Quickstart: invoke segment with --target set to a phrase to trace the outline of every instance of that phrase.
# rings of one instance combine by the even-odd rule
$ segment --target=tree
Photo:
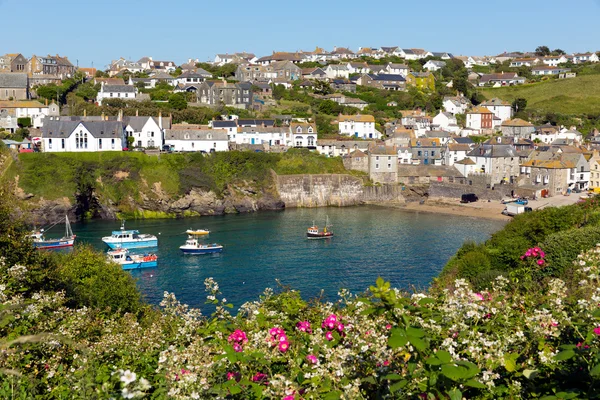
[[[127,136],[127,146],[130,150],[132,148],[135,140],[136,139],[132,136]]]
[[[96,99],[99,88],[98,88],[91,83],[86,83],[79,85],[75,92],[76,95],[86,100],[91,100]]]
[[[535,50],[535,55],[538,56],[547,56],[551,54],[551,52],[548,46],[538,46]]]
[[[95,74],[95,77],[98,78],[105,78],[109,77],[108,73],[105,72],[100,70],[97,70]]]
[[[170,107],[175,109],[178,110],[182,110],[187,108],[187,102],[184,96],[180,93],[177,93],[170,96],[168,101]]]
[[[564,55],[567,53],[561,49],[556,49],[552,51],[552,54],[555,55]]]
[[[515,113],[518,112],[524,111],[527,105],[527,100],[524,98],[518,98],[514,100],[512,104],[512,108]]]
[[[274,85],[273,88],[272,93],[273,91],[273,97],[275,100],[279,100],[283,98],[285,96],[286,92],[285,86],[277,84],[279,85]]]
[[[328,82],[319,80],[314,83],[314,93],[316,94],[325,95],[333,93],[333,90]]]

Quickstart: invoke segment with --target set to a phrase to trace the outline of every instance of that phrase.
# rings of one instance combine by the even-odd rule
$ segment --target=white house
[[[445,165],[450,166],[454,166],[454,164],[458,162],[467,158],[467,153],[471,151],[471,147],[467,144],[457,143],[448,143],[444,152],[444,161]]]
[[[212,78],[212,73],[208,72],[201,68],[198,68],[194,71],[187,71],[183,73],[179,76],[174,79],[175,86],[180,85],[189,85],[201,83],[208,79]]]
[[[237,136],[238,128],[236,120],[214,120],[209,122],[209,127],[216,129],[222,129],[226,131],[228,135],[229,142],[236,142]]]
[[[404,64],[390,63],[388,63],[385,68],[388,74],[395,75],[400,75],[404,77],[406,77],[408,74],[410,70],[408,66]]]
[[[90,152],[113,151],[123,151],[125,140],[125,133],[122,121],[114,121],[98,120],[93,121],[69,120],[50,117],[45,120],[42,129],[42,148],[44,152]]]
[[[457,96],[453,97],[444,97],[443,102],[443,107],[445,111],[455,115],[458,114],[464,114],[470,106],[470,102],[466,97],[462,96]]]
[[[352,136],[364,139],[380,139],[382,134],[375,129],[375,118],[371,115],[342,115],[340,114],[338,118],[339,132],[341,135]]]
[[[532,75],[536,75],[540,76],[547,75],[558,75],[562,73],[570,72],[572,70],[569,68],[565,68],[553,66],[538,66],[532,68]]]
[[[559,64],[563,64],[567,62],[568,61],[567,57],[563,55],[558,55],[560,56],[546,56],[541,58],[541,61],[546,65],[555,67],[559,65]]]
[[[399,146],[398,148],[397,146],[398,154],[398,163],[401,164],[412,164],[412,149],[408,146]]]
[[[340,140],[323,139],[318,141],[317,149],[316,149],[319,154],[328,156],[329,157],[335,157],[347,155],[356,150],[359,150],[363,152],[367,152],[372,141],[362,141]]]
[[[316,148],[317,144],[317,129],[315,123],[306,123],[292,122],[290,125],[290,136],[291,142],[290,146],[297,147],[312,148]]]
[[[429,60],[428,62],[424,64],[423,68],[427,70],[432,72],[437,71],[445,67],[446,63],[443,61]]]
[[[125,128],[126,136],[135,138],[132,146],[142,148],[151,148],[155,147],[160,148],[164,143],[164,138],[165,130],[171,128],[171,118],[167,117],[166,118],[159,114],[159,117],[139,116],[123,118]]]
[[[480,105],[486,108],[493,113],[495,117],[497,117],[500,121],[500,123],[504,122],[504,121],[512,119],[513,115],[513,110],[511,104],[498,98],[494,98],[486,101]]]
[[[475,107],[466,113],[466,127],[471,128],[476,130],[480,133],[487,133],[493,129],[493,113],[486,108],[481,106],[477,106],[479,107]]]
[[[348,79],[350,74],[350,72],[347,65],[341,65],[329,64],[324,70],[327,75],[328,79],[335,79],[339,78]]]
[[[134,100],[136,97],[137,89],[135,86],[127,85],[107,85],[102,82],[101,88],[97,95],[97,102],[101,106],[104,99],[113,99],[118,98],[124,100]]]
[[[587,53],[575,53],[572,55],[573,63],[576,63],[574,64],[589,62],[596,63],[600,61],[598,54],[589,52]]]
[[[30,118],[33,128],[42,128],[44,120],[47,116],[60,116],[60,111],[59,106],[54,102],[45,105],[37,101],[29,100],[24,100],[20,101],[0,101],[0,118],[13,122],[16,130],[17,120],[20,118]],[[8,130],[12,130],[10,123],[6,122]]]
[[[263,126],[242,126],[237,128],[237,132],[234,134],[229,134],[231,142],[238,144],[253,144],[251,145],[267,144],[271,146],[282,146],[286,145],[290,142],[289,135],[289,128],[285,127]],[[215,122],[218,122],[213,120],[213,127]]]
[[[439,114],[434,117],[432,121],[432,125],[437,126],[441,129],[450,132],[457,133],[460,131],[460,127],[458,125],[456,117],[452,114],[448,112],[444,112],[440,111]]]
[[[371,69],[367,63],[355,62],[350,62],[346,64],[349,72],[349,74],[367,74],[371,72]]]
[[[220,129],[195,129],[167,129],[165,133],[165,145],[170,146],[173,151],[192,152],[204,152],[229,151],[229,145],[227,131]]]

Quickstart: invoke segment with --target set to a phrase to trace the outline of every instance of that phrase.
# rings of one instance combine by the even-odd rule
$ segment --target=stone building
[[[26,73],[0,73],[0,100],[25,100],[29,99],[29,81]]]
[[[516,119],[507,120],[502,123],[501,127],[502,135],[506,137],[514,137],[526,139],[530,139],[532,134],[535,132],[535,126],[527,121],[518,118],[514,118]]]
[[[375,145],[370,147],[369,152],[369,176],[375,183],[396,184],[398,183],[398,154],[396,146]]]

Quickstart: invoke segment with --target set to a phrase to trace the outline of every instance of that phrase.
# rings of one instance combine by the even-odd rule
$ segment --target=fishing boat
[[[201,229],[191,229],[191,228],[186,231],[186,233],[189,235],[195,235],[199,236],[203,235],[207,235],[211,232],[209,230]]]
[[[315,224],[313,220],[313,224],[307,231],[307,238],[310,239],[324,239],[333,237],[333,232],[331,229],[331,225],[329,224],[329,220],[327,216],[326,224],[322,231],[318,230],[320,229]]]
[[[195,255],[206,254],[219,253],[223,251],[223,246],[216,243],[208,244],[200,244],[196,236],[197,235],[189,235],[184,245],[180,246],[180,250],[185,254],[191,254]]]
[[[69,216],[65,216],[65,236],[59,239],[51,239],[45,238],[45,232],[43,228],[38,231],[34,231],[30,236],[33,242],[33,246],[38,249],[55,249],[69,247],[73,247],[76,236],[73,234],[68,217]]]
[[[103,237],[102,241],[112,249],[122,248],[127,249],[139,248],[158,247],[158,240],[156,236],[148,234],[142,234],[137,230],[125,230],[125,221],[122,221],[120,230],[112,232],[111,236]]]
[[[137,269],[144,268],[157,267],[157,262],[158,258],[155,254],[133,255],[129,254],[128,249],[124,248],[117,248],[119,249],[108,251],[107,256],[109,260],[118,264],[121,265],[123,270]]]

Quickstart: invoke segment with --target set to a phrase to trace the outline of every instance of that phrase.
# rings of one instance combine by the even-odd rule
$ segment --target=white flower
[[[121,393],[124,398],[127,399],[132,399],[134,396],[134,392],[130,392],[128,388],[124,388]]]
[[[126,385],[135,382],[135,381],[137,377],[135,373],[129,370],[125,370],[121,375],[120,380]]]
[[[142,377],[139,382],[139,388],[142,390],[147,390],[151,388],[149,381]]]

